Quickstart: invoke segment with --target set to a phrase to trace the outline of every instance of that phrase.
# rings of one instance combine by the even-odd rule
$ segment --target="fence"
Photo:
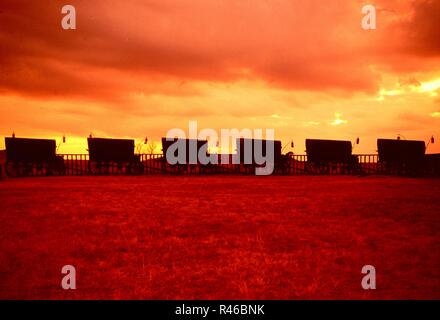
[[[209,174],[255,174],[256,165],[234,164],[232,155],[227,155],[227,164],[219,154],[218,164],[203,165],[199,164],[181,164],[171,165],[166,162],[162,154],[139,154],[139,162],[130,164],[112,163],[100,164],[102,171],[96,170],[96,163],[90,162],[88,154],[60,154],[64,161],[64,174],[70,176],[76,176],[102,174],[139,174],[148,175],[169,174],[186,175]],[[282,155],[282,159],[274,165],[274,175],[284,175],[349,174],[362,175],[383,174],[425,176],[440,176],[440,155],[428,155],[424,163],[414,171],[404,167],[394,167],[379,161],[377,154],[361,154],[353,156],[354,161],[350,163],[311,163],[307,161],[307,155]],[[46,175],[51,173],[36,164],[30,166],[30,170],[25,170],[23,176]],[[0,170],[5,176],[7,169],[5,164]]]
[[[198,164],[178,165],[170,165],[165,162],[162,154],[140,154],[140,161],[143,166],[143,174],[149,175],[160,174],[251,174],[256,167],[252,165],[236,164],[232,163],[232,158],[230,154],[227,163],[223,163],[220,155],[217,164],[203,165]],[[275,167],[275,173],[292,175],[315,174],[323,173],[328,174],[352,173],[349,169],[344,171],[344,166],[333,164],[325,170],[313,170],[307,162],[307,155],[288,155],[284,161],[281,167]],[[90,175],[89,157],[88,154],[61,154],[64,160],[66,171],[66,175]],[[366,174],[375,174],[382,173],[378,164],[378,156],[375,154],[364,154],[362,155],[357,155],[359,162],[359,166],[356,172],[362,172]],[[107,173],[111,174],[124,173],[124,171],[117,168],[117,164],[111,164]]]
[[[202,164],[169,165],[161,154],[140,154],[138,160],[132,164],[116,163],[97,164],[89,161],[89,154],[60,154],[64,161],[64,169],[62,173],[49,170],[47,166],[41,163],[29,164],[18,163],[18,169],[19,173],[14,175],[8,174],[8,168],[6,163],[0,164],[0,176],[30,176],[53,175],[64,174],[68,176],[75,176],[105,174],[141,174],[146,175],[169,174],[187,175],[204,174],[255,174],[256,165],[236,164],[232,163],[232,155],[229,155],[228,163],[222,163],[220,155],[217,164],[200,165]],[[380,162],[377,154],[360,154],[353,156],[355,160],[351,163],[311,163],[307,161],[307,155],[283,155],[281,161],[275,164],[274,175],[307,175],[326,174],[330,175],[345,174],[365,175],[378,174],[419,176],[440,177],[440,154],[427,155],[425,161],[417,167],[410,167]],[[101,166],[100,170],[96,170],[96,165]]]

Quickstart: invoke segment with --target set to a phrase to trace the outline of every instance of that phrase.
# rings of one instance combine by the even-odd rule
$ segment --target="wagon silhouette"
[[[389,174],[418,175],[422,173],[425,161],[425,142],[423,141],[411,140],[377,139],[378,155],[378,162],[382,171]]]
[[[273,166],[273,173],[280,174],[287,174],[289,166],[290,154],[286,155],[282,155],[282,145],[281,141],[277,140],[254,139],[246,138],[239,138],[236,140],[237,150],[237,157],[239,158],[240,172],[247,174],[255,174],[256,169],[268,166]],[[266,159],[268,148],[274,151],[273,162],[265,163],[261,164],[256,161],[255,155],[259,154]]]
[[[208,141],[203,140],[180,138],[172,138],[162,137],[162,149],[163,155],[162,160],[162,173],[173,173],[177,174],[188,173],[204,173],[211,172],[213,168],[212,164],[204,164],[199,161],[199,154],[203,154],[207,157],[209,156],[208,147]]]
[[[56,155],[56,141],[48,139],[18,138],[14,137],[5,137],[6,155],[5,172],[10,177],[16,177],[40,175],[65,175],[65,167],[63,157]]]
[[[134,139],[121,139],[99,138],[90,137],[87,139],[88,143],[89,160],[88,165],[89,173],[94,175],[107,174],[143,174],[143,165],[140,160],[140,156],[134,153],[135,147]]]
[[[426,154],[425,157],[425,162],[424,164],[426,173],[431,176],[440,176],[440,153],[436,154]]]
[[[348,173],[358,173],[361,169],[359,163],[358,157],[352,154],[352,145],[350,141],[338,140],[307,139],[306,139],[306,145],[307,161],[305,167],[305,172],[312,174],[324,174],[339,173],[343,174]]]

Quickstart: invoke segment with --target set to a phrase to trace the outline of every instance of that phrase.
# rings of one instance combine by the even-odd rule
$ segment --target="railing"
[[[359,163],[361,167],[362,172],[366,174],[381,174],[381,168],[380,164],[378,160],[378,155],[376,154],[360,154],[355,156],[359,157],[358,158]]]
[[[163,155],[161,154],[140,154],[140,160],[144,167],[144,173],[147,174],[159,174],[163,173],[164,168],[163,163]]]
[[[165,161],[162,154],[141,154],[136,162],[129,164],[114,163],[106,164],[101,164],[102,171],[96,170],[97,164],[89,161],[89,154],[59,154],[64,160],[64,175],[75,176],[102,174],[142,174],[146,175],[165,174],[177,174],[181,175],[204,174],[254,174],[256,166],[252,165],[236,164],[232,163],[232,156],[229,154],[228,163],[222,163],[219,155],[218,164],[201,165],[199,164],[177,165],[170,165]],[[354,155],[352,163],[309,163],[307,160],[307,155],[296,155],[290,154],[282,157],[275,165],[274,174],[291,175],[336,174],[366,174],[416,175],[433,176],[440,176],[440,156],[431,157],[419,168],[415,172],[403,167],[395,167],[379,162],[377,154],[364,154]],[[24,175],[59,175],[59,172],[53,173],[47,170],[30,170]],[[4,166],[1,171],[6,171]],[[34,171],[39,173],[33,174]]]
[[[241,174],[250,173],[254,166],[235,164],[231,163],[233,158],[229,157],[229,163],[222,163],[219,156],[219,164],[206,166],[196,165],[178,165],[172,166],[167,164],[164,160],[162,154],[140,154],[140,160],[143,166],[143,174],[151,175],[154,174],[197,174],[202,173],[231,174]],[[90,174],[89,162],[89,158],[88,154],[62,154],[66,169],[66,175],[86,175]],[[280,173],[294,175],[317,173],[309,169],[307,161],[307,155],[288,155],[281,170],[276,169]],[[378,164],[378,156],[375,154],[362,154],[357,156],[360,170],[367,174],[376,174],[380,172],[380,167]],[[341,173],[339,167],[335,166],[332,170],[328,170],[327,174],[337,174]],[[110,174],[118,171],[116,170],[110,170]]]
[[[85,175],[89,174],[89,166],[88,168],[89,155],[87,154],[61,154],[60,156],[64,157],[64,162],[66,170],[66,175]]]
[[[292,175],[311,174],[376,174],[380,173],[380,166],[378,162],[378,154],[361,154],[359,155],[354,155],[354,159],[353,163],[346,164],[342,163],[309,163],[307,160],[307,155],[291,155],[287,161],[287,167],[282,168],[283,173]]]

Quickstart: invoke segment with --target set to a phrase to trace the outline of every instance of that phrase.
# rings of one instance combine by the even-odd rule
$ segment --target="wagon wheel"
[[[125,171],[126,174],[129,165],[125,164],[124,166],[124,163],[120,161],[117,162],[113,162],[108,166],[112,169],[109,170],[109,173],[115,174],[113,173],[121,174]]]
[[[401,169],[399,168],[401,167],[398,163],[392,162],[387,162],[386,165],[386,172],[387,174],[391,174],[395,175],[400,173]]]
[[[128,164],[126,170],[128,174],[137,175],[139,175],[143,173],[144,171],[144,167],[142,163],[140,162],[132,162]]]
[[[306,162],[305,167],[305,172],[309,174],[318,174],[322,173],[321,167],[322,169],[322,164],[313,162]]]
[[[61,176],[66,174],[66,169],[64,165],[64,163],[56,163],[53,169],[52,168],[52,173],[55,175]]]
[[[106,175],[108,175],[110,173],[112,166],[112,164],[108,162],[103,162],[99,163],[100,165],[100,170],[99,174]]]
[[[161,173],[163,174],[167,174],[168,172],[168,165],[164,157],[161,161],[161,165],[160,163],[161,169]]]
[[[21,171],[20,175],[23,176],[33,176],[34,174],[34,163],[28,162],[24,162],[26,163],[20,163],[20,167],[19,167]]]
[[[354,174],[363,174],[363,169],[360,163],[359,164],[359,160],[358,156],[352,155],[350,159],[350,161],[347,167],[348,167],[348,169],[349,173]]]
[[[8,176],[13,177],[18,177],[27,176],[31,174],[32,174],[32,170],[33,168],[32,163],[16,162],[7,162],[6,165],[6,172]]]
[[[55,161],[51,162],[48,164],[47,173],[51,175],[65,175],[66,173],[66,169],[65,167],[63,158],[59,158],[61,159],[56,159]]]
[[[290,160],[290,156],[289,154],[285,154],[276,165],[276,170],[278,166],[278,169],[279,173],[283,175],[287,175],[289,174]]]
[[[28,162],[26,163],[22,163],[22,165],[20,167],[22,171],[22,176],[30,176],[34,175],[34,169],[33,171],[34,165],[34,163]]]
[[[243,164],[243,174],[248,175],[254,175],[255,173],[256,166],[252,164]]]
[[[283,158],[284,170],[284,174],[289,175],[287,174],[291,173],[291,169],[293,169],[294,159],[293,160],[294,153],[290,151],[291,152],[286,153]]]
[[[89,161],[89,166],[88,164],[90,174],[95,175],[108,174],[109,170],[109,163],[106,163],[94,161]]]
[[[177,175],[178,173],[178,175],[187,173],[188,169],[186,164],[182,164],[178,163],[175,166],[176,169],[177,167],[177,172],[175,172]]]
[[[210,163],[206,164],[200,164],[200,173],[205,174],[211,174],[215,173],[216,166]]]
[[[310,174],[314,173],[313,172],[313,166],[310,162],[306,162],[304,168],[305,173]]]
[[[88,169],[89,173],[93,175],[97,175],[99,173],[98,164],[96,161],[93,161],[89,160],[88,165]]]
[[[285,161],[283,161],[282,172],[283,175],[288,175],[290,171],[289,170],[290,168],[289,163],[290,165],[289,159],[285,159]]]
[[[8,177],[19,177],[21,172],[20,167],[19,169],[20,164],[16,162],[13,162],[7,161],[5,165],[5,170]]]
[[[365,173],[360,163],[355,163],[352,168],[352,169],[355,174],[359,174],[361,175]]]
[[[32,173],[35,173],[35,175],[43,175],[46,173],[47,175],[48,171],[47,164],[46,164],[43,162],[37,162],[32,165],[31,164],[31,169]]]
[[[330,163],[320,163],[319,166],[319,174],[329,174],[331,171],[332,164]]]

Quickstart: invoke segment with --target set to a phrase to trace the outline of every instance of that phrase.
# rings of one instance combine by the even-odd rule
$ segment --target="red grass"
[[[49,299],[57,298],[80,299],[282,299],[313,298],[318,299],[387,298],[406,299],[431,298],[440,299],[440,180],[375,177],[257,177],[245,176],[183,177],[148,176],[144,177],[79,177],[20,179],[0,181],[0,298]],[[62,265],[73,264],[77,269],[77,291],[64,291],[60,286]],[[377,290],[366,291],[361,288],[361,267],[366,264],[375,265],[377,272]]]

